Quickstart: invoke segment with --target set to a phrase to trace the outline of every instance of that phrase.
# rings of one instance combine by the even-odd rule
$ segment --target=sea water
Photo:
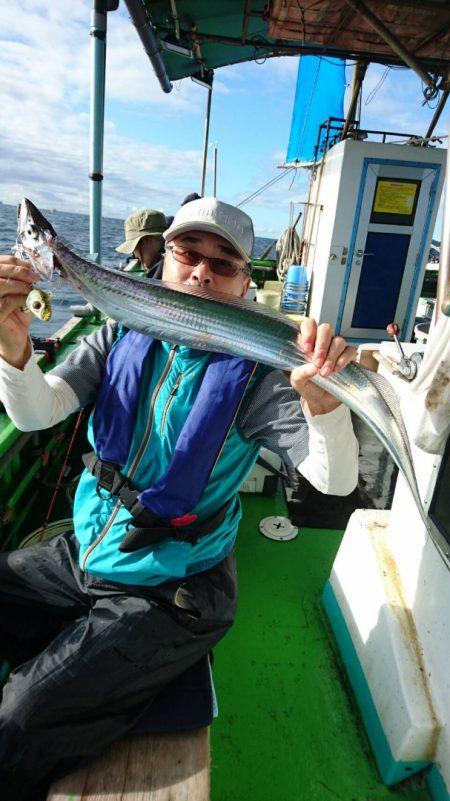
[[[69,286],[57,278],[50,284],[40,281],[39,286],[52,292],[52,319],[46,323],[34,318],[31,327],[32,336],[49,337],[63,325],[72,316],[71,305],[83,305],[87,302],[82,298]],[[41,209],[59,236],[64,239],[71,248],[80,255],[89,258],[89,219],[88,215],[52,210]],[[104,217],[102,221],[102,253],[101,264],[120,270],[124,262],[124,256],[115,251],[115,247],[124,240],[123,219]],[[16,241],[17,223],[17,211],[16,206],[0,203],[0,254],[10,254]],[[272,241],[262,237],[255,237],[254,257],[260,256]],[[268,257],[275,258],[274,246]]]

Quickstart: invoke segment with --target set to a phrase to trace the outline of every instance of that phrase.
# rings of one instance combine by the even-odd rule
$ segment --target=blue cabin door
[[[425,249],[436,192],[439,169],[438,165],[367,159],[365,166],[365,179],[354,222],[352,242],[349,251],[350,270],[347,285],[344,289],[345,299],[339,328],[342,335],[353,340],[379,340],[388,338],[385,330],[388,323],[395,321],[399,325],[401,338],[409,340],[414,325],[415,315],[428,254]]]

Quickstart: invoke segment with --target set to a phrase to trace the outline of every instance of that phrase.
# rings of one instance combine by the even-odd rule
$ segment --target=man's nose
[[[210,267],[209,259],[204,257],[191,271],[190,279],[195,283],[207,284],[211,282],[212,278]]]

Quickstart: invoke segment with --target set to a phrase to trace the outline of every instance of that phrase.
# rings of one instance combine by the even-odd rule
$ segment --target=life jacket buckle
[[[171,524],[176,527],[182,527],[190,525],[198,520],[198,515],[194,514],[185,513],[185,514],[177,518],[170,519]]]
[[[96,493],[101,500],[106,501],[110,500],[113,496],[111,492],[102,487],[98,482],[96,488]]]
[[[98,457],[95,452],[82,455],[82,460],[85,466],[97,480],[96,493],[103,500],[109,500],[116,495],[125,482],[125,478],[120,472],[119,465],[102,459]]]

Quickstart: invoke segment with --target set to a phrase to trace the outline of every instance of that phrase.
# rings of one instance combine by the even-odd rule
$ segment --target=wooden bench
[[[123,738],[111,746],[91,764],[53,783],[46,801],[127,801],[210,801],[210,761],[209,726],[194,730],[159,734],[137,734]]]

